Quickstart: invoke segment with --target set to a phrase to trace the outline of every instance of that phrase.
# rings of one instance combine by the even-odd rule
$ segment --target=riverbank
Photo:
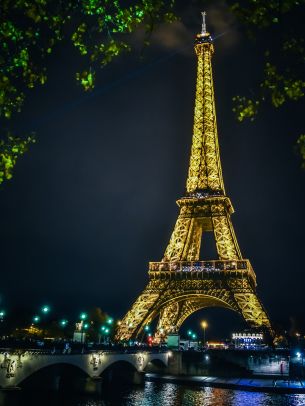
[[[223,378],[204,376],[178,376],[150,373],[145,374],[145,379],[149,381],[182,384],[213,387],[229,389],[236,389],[250,391],[279,393],[284,394],[301,393],[305,394],[305,380],[300,381],[284,379],[278,379],[234,378]]]

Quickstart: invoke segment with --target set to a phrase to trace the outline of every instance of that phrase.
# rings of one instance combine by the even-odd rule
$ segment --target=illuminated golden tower
[[[195,50],[198,60],[193,135],[190,161],[185,196],[177,201],[180,211],[171,238],[161,262],[150,262],[149,267],[149,283],[125,316],[117,330],[116,338],[122,340],[137,336],[155,317],[159,316],[156,336],[160,338],[172,332],[177,332],[186,318],[199,309],[207,307],[224,307],[238,312],[251,327],[265,329],[271,331],[270,321],[256,293],[256,277],[249,260],[242,258],[231,220],[231,215],[234,211],[230,200],[225,193],[219,151],[211,60],[214,50],[211,35],[206,31],[205,12],[203,16],[202,32],[196,36]],[[218,258],[210,261],[199,261],[202,235],[207,232],[214,233]]]

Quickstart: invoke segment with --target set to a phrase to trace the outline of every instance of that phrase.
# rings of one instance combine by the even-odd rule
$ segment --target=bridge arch
[[[28,371],[28,374],[24,373],[16,384],[22,388],[29,389],[49,390],[74,389],[80,387],[80,384],[84,382],[89,376],[87,372],[82,368],[67,362],[52,362],[47,365],[41,367],[34,370]]]
[[[100,375],[100,378],[102,378],[103,384],[110,385],[114,385],[118,383],[118,382],[123,383],[134,383],[137,379],[139,372],[136,364],[129,360],[120,360],[112,363],[103,370]]]
[[[166,362],[163,361],[165,360],[158,358],[152,358],[146,365],[144,369],[144,372],[157,373],[159,373],[163,371],[167,366]]]

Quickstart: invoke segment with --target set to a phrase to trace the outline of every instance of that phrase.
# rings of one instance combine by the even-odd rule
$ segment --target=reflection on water
[[[212,388],[203,388],[167,383],[146,382],[144,387],[117,387],[99,397],[81,396],[77,396],[73,394],[48,394],[36,392],[0,392],[0,405],[3,406],[69,406],[110,406],[114,405],[139,406],[195,406],[199,405],[208,406],[299,406],[305,406],[305,395],[280,395]]]

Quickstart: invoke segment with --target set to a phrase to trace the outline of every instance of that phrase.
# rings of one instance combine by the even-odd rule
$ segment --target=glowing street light
[[[33,321],[34,323],[38,323],[40,320],[40,316],[37,316],[37,315],[33,317]]]
[[[205,347],[206,341],[206,329],[208,326],[208,324],[204,319],[201,323],[201,327],[203,328],[203,332],[204,340],[203,339],[204,343],[204,347]]]
[[[50,309],[50,307],[46,305],[44,307],[43,305],[41,309],[42,313],[46,314],[49,313]]]
[[[85,323],[83,326],[84,329],[88,329],[89,327],[89,323]]]
[[[87,314],[84,312],[83,311],[80,315],[80,319],[84,321],[85,320],[87,319]]]
[[[147,324],[144,328],[144,329],[147,333],[150,329],[150,326],[148,325]]]
[[[4,310],[0,310],[0,321],[3,321],[3,319],[5,316],[5,311]]]
[[[108,324],[112,324],[113,322],[113,318],[108,318],[107,321]]]
[[[191,336],[193,334],[191,330],[188,330],[187,334],[189,335],[187,336]]]
[[[60,326],[65,327],[68,323],[69,322],[65,319],[64,319],[60,321]]]

